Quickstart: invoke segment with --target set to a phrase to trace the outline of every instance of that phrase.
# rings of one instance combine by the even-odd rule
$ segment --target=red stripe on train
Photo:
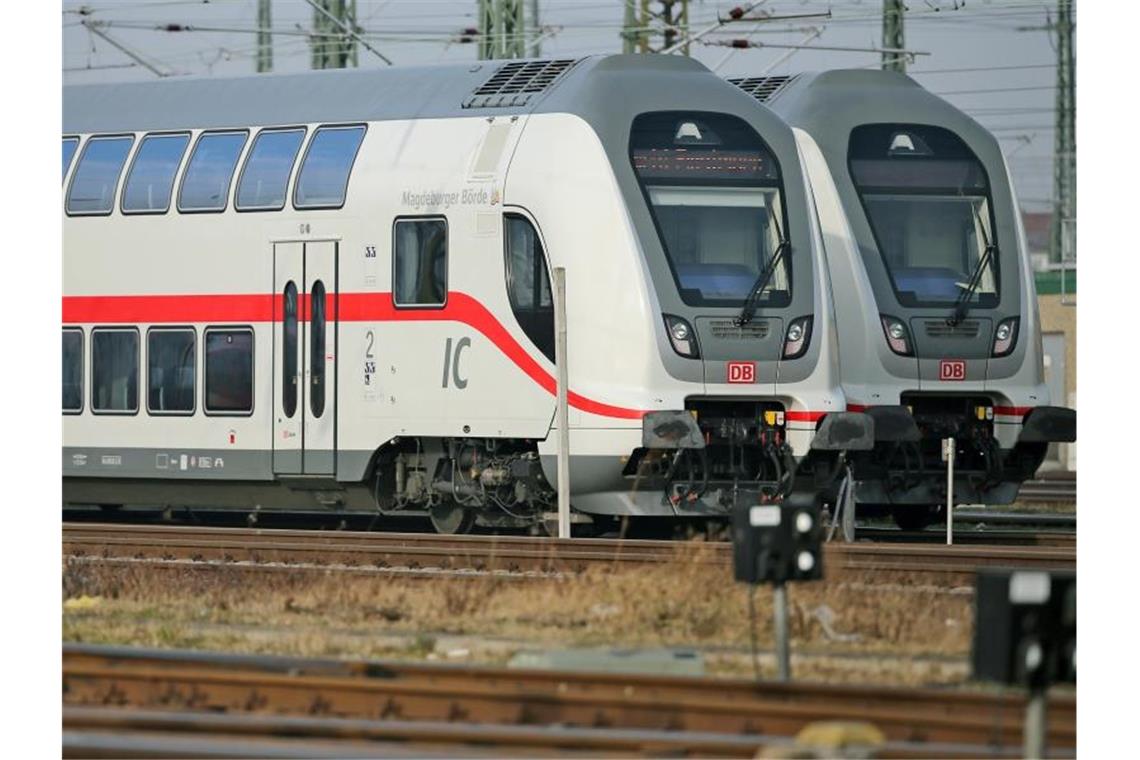
[[[995,415],[1023,417],[1031,411],[1034,407],[1026,406],[995,406],[994,411]],[[847,410],[853,412],[862,412],[870,408],[866,405],[852,403],[848,403]]]
[[[278,321],[282,319],[281,301],[271,294],[242,295],[71,296],[63,297],[63,323],[142,324],[163,324],[213,322],[246,323]],[[337,319],[346,322],[369,321],[453,321],[467,324],[480,332],[537,384],[553,396],[556,392],[556,380],[528,353],[484,306],[465,293],[449,292],[447,305],[440,309],[398,309],[393,306],[391,293],[377,293],[341,293],[336,301]],[[595,401],[570,390],[568,397],[571,406],[590,414],[625,419],[640,419],[646,412]],[[308,296],[301,296],[299,306],[299,319],[306,320],[308,313]]]
[[[246,323],[282,321],[281,301],[272,294],[243,295],[67,296],[63,298],[62,319],[65,324],[88,323],[115,324],[164,324],[213,322]],[[490,311],[473,297],[461,292],[450,292],[446,306],[438,309],[396,308],[389,292],[372,293],[340,293],[336,302],[336,319],[345,322],[377,321],[386,322],[427,322],[450,321],[463,323],[479,331],[530,378],[551,395],[556,394],[556,380],[514,338]],[[591,414],[622,419],[640,419],[647,412],[596,401],[571,390],[568,395],[570,406]],[[817,422],[827,413],[820,411],[788,411],[785,418],[790,421]],[[309,310],[308,295],[299,297],[299,319],[306,320]]]
[[[995,415],[1023,417],[1031,411],[1035,407],[1027,406],[995,406],[994,411]]]

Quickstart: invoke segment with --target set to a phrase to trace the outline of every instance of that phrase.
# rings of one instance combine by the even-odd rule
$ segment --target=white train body
[[[823,429],[827,416],[857,423],[840,388],[837,341],[822,240],[808,208],[805,176],[791,130],[694,62],[617,56],[583,60],[78,87],[65,90],[64,138],[79,138],[64,175],[64,321],[65,367],[63,464],[66,502],[429,511],[442,529],[465,530],[476,516],[488,523],[523,524],[539,519],[552,500],[557,447],[549,269],[565,267],[572,503],[581,514],[721,514],[734,502],[714,472],[694,470],[716,437],[701,425],[723,405],[744,404],[729,415],[764,433],[783,460],[767,476],[768,456],[747,477],[773,483],[767,492],[826,487],[835,452],[851,443]],[[770,215],[782,209],[790,246],[782,283],[753,305],[752,326],[735,327],[744,297],[692,306],[672,283],[647,197],[683,204],[687,186],[640,189],[628,140],[638,114],[662,114],[710,115],[707,124],[748,125],[775,156],[781,188],[767,190]],[[214,213],[179,209],[200,179],[187,167],[203,135],[241,132],[241,150]],[[341,203],[328,208],[298,208],[306,156],[330,156],[361,133]],[[148,135],[174,136],[152,144],[155,176],[161,175],[161,151],[182,144],[166,211],[137,198],[128,178]],[[280,209],[242,209],[243,172],[273,174],[271,144],[294,152]],[[86,198],[80,166],[93,138],[132,137],[117,180]],[[677,315],[695,335],[700,358],[680,356],[662,315]],[[734,202],[756,212],[747,182],[735,180],[723,217],[735,219]],[[790,324],[808,316],[802,354],[787,359]],[[677,423],[688,443],[653,438],[654,420]],[[715,275],[735,289],[747,267],[725,264]],[[507,273],[505,247],[519,262],[537,260],[537,270]],[[535,90],[487,92],[512,75]],[[781,223],[763,223],[750,235],[785,235]],[[264,165],[249,158],[262,133],[267,133]],[[517,309],[507,289],[516,287],[535,301]],[[202,167],[225,151],[220,136],[216,155],[202,148]],[[327,191],[315,157],[312,187]],[[128,196],[154,213],[127,213]]]

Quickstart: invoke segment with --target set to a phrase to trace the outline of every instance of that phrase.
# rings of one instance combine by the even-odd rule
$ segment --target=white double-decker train
[[[65,502],[427,513],[440,531],[463,532],[474,525],[539,525],[554,501],[555,417],[554,308],[549,271],[566,269],[571,502],[580,521],[619,515],[720,515],[737,504],[833,490],[843,452],[871,448],[874,425],[842,393],[829,269],[793,129],[696,62],[671,57],[605,56],[586,58],[67,87],[64,93],[63,473]]]
[[[900,525],[917,528],[933,519],[947,498],[943,440],[955,440],[954,498],[957,503],[1007,504],[1015,499],[1021,483],[1037,473],[1050,443],[1076,440],[1076,413],[1051,404],[1044,376],[1040,326],[1033,275],[1011,175],[997,139],[969,116],[904,75],[888,71],[840,70],[796,75],[731,80],[794,127],[823,233],[839,338],[842,388],[849,408],[873,416],[875,447],[852,456],[861,511],[892,511]]]

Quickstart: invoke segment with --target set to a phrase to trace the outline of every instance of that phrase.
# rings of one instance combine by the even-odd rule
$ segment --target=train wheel
[[[937,518],[939,511],[939,505],[900,505],[892,508],[892,517],[899,528],[905,531],[920,531],[925,529]]]
[[[429,516],[433,527],[438,533],[448,535],[456,535],[470,533],[474,525],[476,516],[474,511],[463,507],[453,502],[444,502],[430,507]]]

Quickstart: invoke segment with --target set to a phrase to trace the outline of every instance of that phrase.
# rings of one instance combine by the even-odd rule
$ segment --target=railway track
[[[1077,484],[1076,477],[1070,478],[1046,478],[1024,481],[1017,496],[1020,501],[1030,502],[1075,503],[1077,496]]]
[[[731,563],[731,544],[724,542],[691,542],[602,539],[557,539],[516,536],[453,536],[335,531],[331,532],[158,526],[67,524],[63,531],[63,552],[70,560],[117,564],[142,563],[171,567],[254,567],[284,571],[329,570],[415,574],[526,574],[577,573],[593,568],[629,568],[681,563],[727,566]],[[941,577],[968,584],[979,566],[1008,566],[1029,569],[1074,569],[1076,551],[1070,546],[911,545],[878,543],[827,544],[824,563],[830,578],[856,572],[920,574]]]
[[[1009,756],[1020,744],[1024,702],[1019,696],[979,691],[767,683],[724,679],[366,661],[310,660],[282,657],[76,645],[63,646],[64,743],[77,755],[84,739],[149,735],[152,741],[188,741],[188,737],[219,734],[231,740],[288,736],[311,741],[394,742],[416,745],[475,746],[515,754],[575,750],[608,754],[686,754],[751,757],[768,743],[785,742],[810,723],[823,720],[858,720],[873,723],[888,740],[881,757]],[[1075,697],[1053,694],[1048,709],[1048,747],[1070,754],[1075,745]]]

